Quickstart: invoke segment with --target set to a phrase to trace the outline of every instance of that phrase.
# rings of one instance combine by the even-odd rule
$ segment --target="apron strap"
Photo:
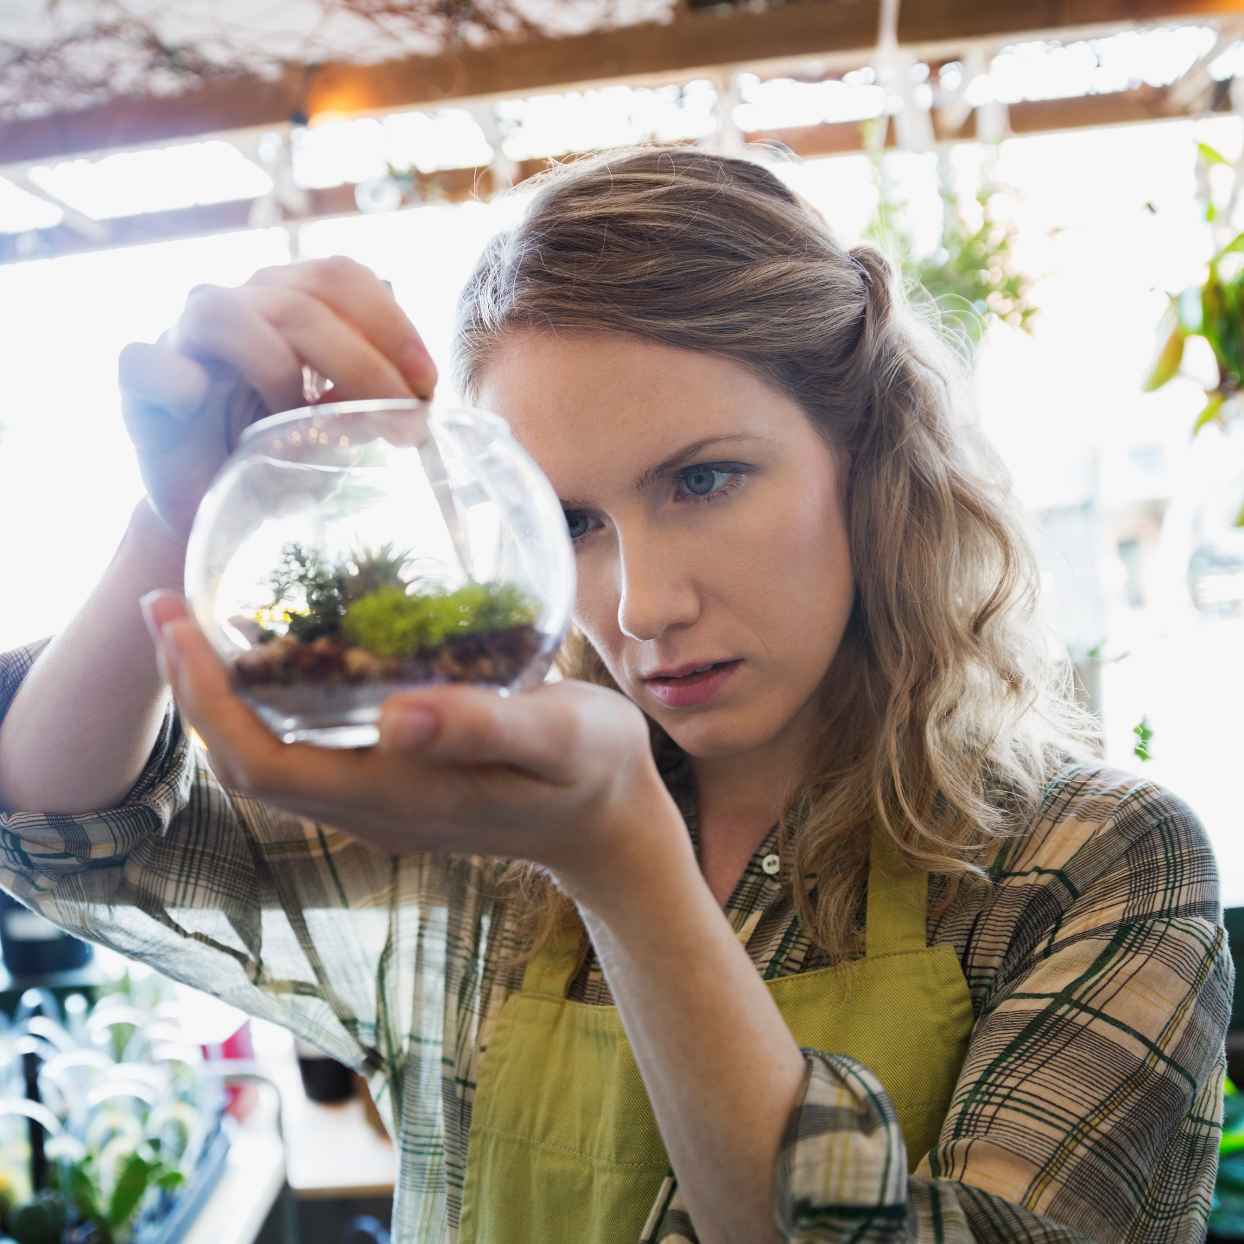
[[[529,959],[524,969],[522,992],[549,995],[564,999],[588,949],[587,938],[564,931],[555,935],[541,952]]]
[[[873,958],[883,955],[926,949],[928,873],[908,866],[888,835],[878,830],[872,833],[866,921],[866,957]]]

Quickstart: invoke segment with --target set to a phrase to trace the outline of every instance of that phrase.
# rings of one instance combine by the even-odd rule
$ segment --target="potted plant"
[[[955,186],[946,149],[938,151],[939,192],[942,208],[942,226],[937,244],[930,251],[917,250],[905,220],[907,204],[896,193],[881,140],[881,124],[875,120],[864,124],[864,144],[870,155],[878,197],[876,209],[864,235],[897,263],[908,285],[922,288],[939,309],[941,322],[964,357],[973,359],[988,325],[997,321],[1030,333],[1037,309],[1031,298],[1033,279],[1015,263],[1014,244],[1018,230],[998,214],[997,205],[1004,188],[986,176],[968,202]]]

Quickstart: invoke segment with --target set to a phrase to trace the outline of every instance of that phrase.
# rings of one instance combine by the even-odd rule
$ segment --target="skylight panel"
[[[196,143],[118,153],[94,159],[80,158],[30,169],[29,180],[91,218],[104,219],[258,197],[273,189],[269,174],[224,140],[208,140]]]
[[[0,179],[0,233],[19,233],[31,230],[55,227],[63,218],[63,213],[57,206],[38,196],[29,193],[8,180]]]
[[[734,111],[734,122],[745,132],[861,120],[879,115],[882,109],[883,93],[872,74],[871,81],[852,76],[813,83],[781,78],[761,80],[756,74],[739,74],[738,83],[741,101]]]
[[[501,101],[496,106],[506,156],[518,160],[653,141],[678,141],[705,137],[715,131],[716,88],[705,79],[655,88],[640,88],[621,85]]]
[[[448,169],[486,166],[494,159],[494,153],[477,121],[467,109],[443,109],[435,113],[417,112],[398,113],[386,117],[383,123],[393,162],[397,167],[414,167],[426,174]]]
[[[990,99],[1008,103],[1066,98],[1120,92],[1145,86],[1164,87],[1178,80],[1197,59],[1213,49],[1217,33],[1209,26],[1184,26],[1125,32],[1101,38],[1064,43],[1032,41],[1004,46],[993,59],[987,74],[972,81],[967,88],[967,100],[975,105]],[[946,78],[953,66],[945,66],[942,75],[942,84],[953,88],[955,77]],[[961,68],[955,65],[954,75],[961,75]]]
[[[475,118],[464,108],[451,108],[430,112],[415,110],[396,113],[380,118],[326,118],[293,133],[293,161],[295,182],[306,188],[326,188],[383,176],[391,166],[402,171],[413,167],[422,173],[485,166],[493,161],[493,152]]]

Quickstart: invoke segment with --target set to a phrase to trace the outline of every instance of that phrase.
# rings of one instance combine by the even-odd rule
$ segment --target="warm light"
[[[330,109],[323,109],[317,111],[308,118],[308,127],[314,129],[333,124],[345,122],[353,118],[355,114],[348,110]]]

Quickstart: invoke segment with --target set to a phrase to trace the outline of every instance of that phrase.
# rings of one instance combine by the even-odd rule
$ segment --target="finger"
[[[226,363],[257,391],[270,412],[285,410],[302,405],[302,361],[281,334],[240,291],[211,285],[201,285],[192,290],[183,313],[170,337],[170,345],[194,358],[206,358]]]
[[[157,407],[180,419],[189,418],[202,404],[208,391],[209,379],[207,372],[199,363],[164,344],[130,343],[123,348],[118,359],[118,380],[126,401]]]
[[[299,359],[333,381],[332,401],[345,401],[361,398],[412,397],[411,387],[392,362],[345,320],[339,317],[327,304],[300,290],[275,286],[257,286],[247,290],[248,301],[291,347]]]
[[[172,688],[180,711],[202,738],[220,779],[230,786],[257,797],[269,798],[311,815],[340,801],[342,791],[369,793],[379,790],[376,759],[368,750],[350,751],[281,742],[259,716],[237,695],[229,671],[196,623],[185,613],[162,626],[161,639]],[[163,601],[157,601],[155,611],[165,607]]]
[[[161,677],[171,686],[172,674],[167,661],[166,651],[162,641],[163,626],[177,619],[187,616],[188,610],[184,598],[172,591],[160,589],[145,594],[139,601],[142,615],[152,641]]]
[[[298,289],[324,303],[342,319],[355,326],[368,341],[395,366],[416,396],[430,398],[437,382],[437,369],[417,329],[395,299],[388,283],[381,280],[366,266],[344,256],[326,258],[262,269],[250,279],[255,284]]]
[[[138,448],[161,450],[172,448],[184,439],[184,425],[205,400],[209,389],[209,375],[199,363],[162,344],[130,343],[123,348],[118,360],[118,379],[121,390],[123,422],[130,438]]]
[[[163,627],[173,621],[189,616],[187,604],[184,597],[173,591],[166,589],[158,589],[147,593],[139,599],[141,612],[153,642],[158,648],[161,644]]]
[[[505,698],[490,689],[454,686],[392,696],[381,708],[380,746],[387,751],[415,751],[430,761],[474,765],[501,764],[512,766],[555,784],[571,784],[575,779],[575,744],[580,733],[573,705],[541,688],[519,696]],[[421,740],[407,732],[409,724],[418,725],[419,714],[430,714],[434,723]]]
[[[170,685],[182,716],[198,732],[208,750],[222,782],[256,795],[279,783],[283,745],[234,691],[228,670],[196,624],[185,616],[167,622],[161,630],[161,645]]]

